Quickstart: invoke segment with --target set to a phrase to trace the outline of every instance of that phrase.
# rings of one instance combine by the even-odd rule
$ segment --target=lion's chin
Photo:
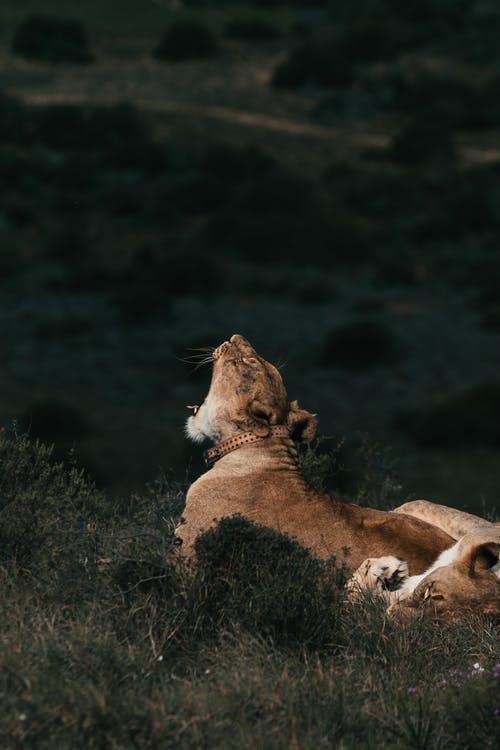
[[[216,437],[212,426],[211,411],[206,399],[201,406],[196,408],[186,422],[185,430],[187,437],[197,444],[207,440],[215,441]]]
[[[194,421],[194,417],[192,416],[187,419],[185,427],[185,433],[189,439],[196,443],[200,443],[204,441],[207,437]]]

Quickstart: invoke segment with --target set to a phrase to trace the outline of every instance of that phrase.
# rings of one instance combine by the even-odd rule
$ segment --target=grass
[[[2,441],[0,448],[2,502],[0,514],[22,525],[30,522],[26,502],[36,511],[38,539],[25,546],[2,546],[0,602],[4,613],[0,638],[0,740],[4,748],[139,747],[287,748],[295,745],[306,748],[342,743],[342,747],[393,748],[496,747],[500,730],[498,631],[488,620],[469,617],[460,623],[441,625],[417,619],[402,626],[386,619],[383,603],[367,598],[353,606],[344,600],[333,563],[320,563],[292,540],[239,519],[228,519],[198,540],[199,565],[189,568],[170,561],[173,525],[182,507],[182,489],[163,479],[126,502],[109,501],[83,474],[52,461],[50,451],[21,437]]]

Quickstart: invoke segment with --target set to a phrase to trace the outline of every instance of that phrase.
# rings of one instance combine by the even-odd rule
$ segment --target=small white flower
[[[211,672],[211,671],[208,667],[205,671],[205,674],[210,674]]]
[[[160,655],[157,657],[157,661],[160,662],[162,662],[164,657],[162,656],[164,655]]]
[[[22,722],[26,721],[27,717],[28,716],[24,713],[20,713],[18,717],[19,721],[23,721]]]

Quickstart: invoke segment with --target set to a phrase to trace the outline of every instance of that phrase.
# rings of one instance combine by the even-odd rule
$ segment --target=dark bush
[[[451,448],[463,446],[477,445],[496,446],[500,444],[500,422],[498,418],[500,411],[500,382],[490,382],[478,385],[449,396],[428,409],[423,409],[418,412],[404,415],[399,420],[399,426],[409,432],[419,445],[430,448],[437,447]]]
[[[14,562],[21,568],[32,569],[39,576],[48,572],[54,577],[59,573],[78,579],[82,587],[87,579],[85,568],[85,559],[90,567],[95,565],[95,551],[92,525],[99,518],[105,519],[110,510],[95,486],[85,478],[82,472],[74,468],[69,469],[52,461],[52,449],[35,442],[31,442],[24,436],[15,436],[11,439],[1,438],[0,445],[0,558],[3,563]],[[75,429],[72,425],[62,424],[58,428],[66,433]],[[68,418],[68,411],[64,411],[63,421]]]
[[[431,36],[429,28],[423,25],[408,23],[402,23],[391,17],[381,18],[375,18],[365,17],[361,11],[354,21],[345,29],[342,39],[345,56],[354,62],[375,62],[385,60],[391,60],[419,46]]]
[[[181,251],[157,250],[145,248],[138,252],[132,261],[113,281],[113,285],[110,291],[111,299],[126,320],[140,322],[159,315],[170,315],[173,298],[193,295],[209,297],[219,288],[220,278],[215,261],[204,255],[189,250]]]
[[[485,329],[491,331],[500,331],[500,307],[492,309],[484,314],[481,319],[481,326]]]
[[[212,248],[219,250],[223,249],[248,260],[258,262],[277,262],[302,263],[304,255],[304,247],[308,247],[308,258],[321,265],[331,265],[335,259],[330,251],[328,225],[323,217],[305,212],[298,215],[283,213],[276,211],[257,213],[246,211],[233,212],[229,210],[218,215],[209,223],[207,240]]]
[[[374,366],[390,364],[399,360],[401,355],[399,342],[393,334],[383,323],[368,318],[353,321],[337,328],[329,335],[322,349],[319,361],[320,366],[332,366],[350,369],[362,369]]]
[[[269,213],[283,213],[292,216],[312,206],[314,189],[313,183],[284,174],[277,174],[250,181],[241,188],[235,200],[236,210],[246,210],[260,214]]]
[[[78,21],[57,19],[41,15],[35,15],[22,22],[15,33],[11,47],[13,53],[25,58],[50,62],[89,63],[92,58],[83,24]]]
[[[17,232],[5,222],[3,227],[0,228],[0,284],[24,271],[26,263],[20,260],[21,253],[19,247],[20,243],[20,239]]]
[[[30,117],[28,116],[29,108],[16,98],[6,95],[2,92],[0,95],[0,140],[4,143],[22,143],[29,139],[31,131]]]
[[[178,21],[172,25],[164,35],[154,53],[154,57],[161,60],[178,61],[196,59],[212,58],[219,54],[219,47],[215,35],[203,24],[193,21]]]
[[[419,445],[430,448],[437,447],[454,447],[474,445],[500,445],[500,422],[498,418],[500,411],[500,383],[492,382],[475,386],[449,396],[427,410],[422,410],[417,414],[406,415],[401,418],[400,425],[409,432]]]
[[[428,212],[419,220],[414,235],[420,241],[448,239],[454,241],[458,241],[469,235],[482,234],[496,229],[499,219],[492,200],[494,188],[490,190],[487,182],[477,178],[473,171],[469,170],[465,173],[458,174],[452,171],[447,176],[427,185],[429,196],[440,197],[435,202],[429,201]]]
[[[252,41],[265,41],[274,40],[280,37],[281,33],[277,26],[276,26],[269,21],[263,18],[257,18],[245,18],[233,19],[226,24],[225,31],[226,36],[236,39],[240,39]]]
[[[392,92],[392,108],[418,118],[424,112],[430,110],[436,120],[448,123],[450,127],[470,129],[493,128],[500,123],[500,106],[499,99],[500,79],[495,75],[489,76],[486,80],[460,77],[453,75],[434,72],[424,70],[408,75],[393,76],[379,81],[380,88],[388,87]]]
[[[363,13],[360,13],[359,6],[353,4],[348,0],[336,0],[329,3],[333,17],[348,24],[356,23],[359,17],[366,18],[370,20],[393,21],[398,24],[427,25],[433,30],[437,29],[443,31],[449,29],[466,27],[470,20],[470,11],[474,8],[475,0],[409,0],[403,4],[397,0],[377,0],[363,4]]]
[[[326,184],[333,195],[342,194],[346,205],[349,211],[356,211],[373,220],[384,218],[384,222],[388,223],[396,216],[412,216],[420,211],[423,199],[425,201],[426,191],[420,175],[394,169],[391,165],[377,164],[375,169],[357,169],[344,165],[336,165],[328,169],[324,176]]]
[[[252,145],[244,147],[237,148],[221,143],[213,143],[205,146],[200,154],[199,166],[204,172],[229,184],[240,183],[269,177],[274,173],[279,173],[279,167],[276,161],[271,156]]]
[[[204,591],[203,615],[216,631],[236,625],[262,637],[269,638],[278,646],[298,645],[302,648],[327,648],[337,641],[338,602],[338,586],[343,580],[343,572],[335,569],[335,561],[323,562],[312,557],[309,552],[296,541],[271,529],[256,525],[239,516],[221,519],[217,527],[206,532],[197,539],[195,545],[201,586]]]
[[[137,149],[147,142],[147,135],[143,117],[133,105],[124,102],[107,107],[81,106],[66,104],[51,105],[37,110],[33,138],[48,146],[63,149],[95,149],[99,152],[103,152],[108,166],[119,166],[123,160],[123,166],[130,166],[129,159],[133,159]]]
[[[57,228],[47,241],[45,248],[46,256],[68,263],[81,260],[85,257],[89,250],[88,239],[86,229],[76,220],[74,219],[65,225]]]
[[[181,214],[207,214],[211,213],[223,204],[227,194],[225,185],[217,176],[192,170],[166,175],[158,181],[155,191],[154,202],[157,212],[166,216],[173,214],[177,216]]]
[[[271,84],[276,88],[296,88],[309,85],[316,86],[343,86],[352,82],[354,75],[353,62],[345,55],[345,51],[336,39],[317,43],[307,42],[295,49],[284,62],[277,67],[272,77]]]
[[[444,163],[453,161],[456,156],[455,146],[450,129],[446,121],[433,118],[432,112],[428,112],[423,116],[417,118],[397,134],[393,139],[388,152],[388,156],[391,160],[404,164],[417,164],[428,162]]]

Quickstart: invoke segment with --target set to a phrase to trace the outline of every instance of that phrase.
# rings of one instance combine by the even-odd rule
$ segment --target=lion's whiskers
[[[177,357],[178,361],[188,364],[196,364],[192,371],[192,372],[196,372],[198,369],[206,364],[211,364],[213,361],[213,353],[216,349],[213,347],[200,347],[187,350],[193,352],[193,354],[182,357]]]

